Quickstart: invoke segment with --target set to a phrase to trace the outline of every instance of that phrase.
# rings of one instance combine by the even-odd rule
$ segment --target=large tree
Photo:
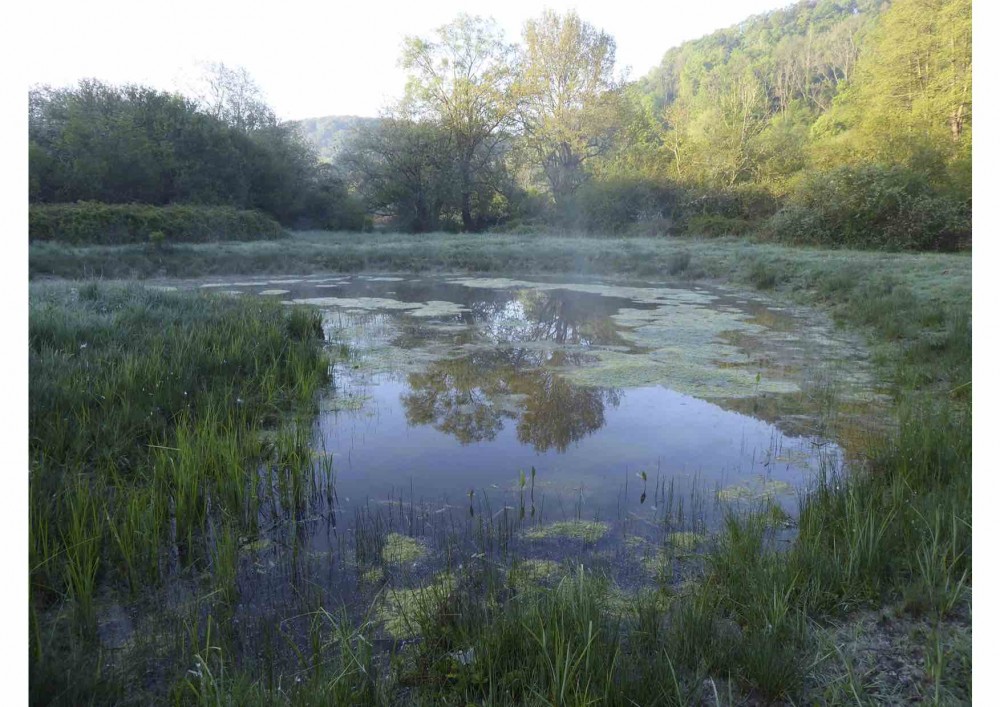
[[[243,132],[248,132],[273,127],[278,123],[275,113],[266,100],[262,90],[245,67],[239,66],[229,66],[221,62],[212,62],[202,65],[202,73],[191,86],[186,87],[186,93],[192,95],[204,112],[222,121]]]
[[[523,98],[520,111],[524,143],[536,164],[541,166],[552,194],[557,203],[568,197],[583,180],[585,161],[608,151],[618,118],[617,98],[621,84],[614,76],[616,44],[611,36],[580,19],[573,10],[561,16],[547,9],[541,17],[527,22],[524,29],[524,61],[522,77]]]
[[[474,214],[476,195],[491,188],[495,181],[494,171],[514,120],[516,103],[515,79],[516,75],[516,47],[506,42],[495,21],[464,15],[438,29],[434,39],[411,37],[406,38],[401,64],[409,74],[403,110],[420,120],[436,122],[450,136],[456,167],[461,218],[465,230],[477,230],[482,223],[483,209],[481,205]]]
[[[438,228],[443,210],[454,201],[455,183],[450,136],[435,123],[428,121],[421,122],[399,117],[387,117],[373,123],[359,125],[340,154],[340,161],[350,172],[360,193],[364,196],[369,208],[377,211],[390,209],[406,231],[427,232]]]

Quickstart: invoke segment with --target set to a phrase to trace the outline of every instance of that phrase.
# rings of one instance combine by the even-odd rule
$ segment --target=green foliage
[[[742,235],[749,232],[752,226],[744,219],[713,214],[705,214],[690,216],[685,223],[685,229],[687,233],[706,236]]]
[[[166,234],[162,231],[156,230],[149,233],[149,242],[151,246],[158,249],[163,247],[166,242]],[[30,238],[30,231],[29,236]]]
[[[789,199],[789,203],[771,218],[761,229],[765,235],[785,242],[838,245],[859,248],[952,250],[967,244],[971,238],[971,210],[969,205],[934,190],[924,174],[899,166],[868,165],[856,167],[843,167],[810,175],[800,183]]]
[[[209,204],[261,210],[284,224],[328,228],[358,228],[362,217],[341,180],[328,170],[318,168],[314,154],[290,127],[276,124],[266,106],[255,106],[255,116],[237,116],[223,106],[218,115],[208,113],[192,100],[141,86],[114,86],[91,80],[69,89],[35,88],[29,95],[29,197],[32,203],[60,203],[82,201],[160,205],[173,204]]]
[[[856,161],[906,164],[934,176],[934,165],[927,165],[927,155],[934,155],[944,163],[967,163],[971,155],[972,94],[971,89],[971,0],[902,0],[892,4],[862,48],[853,81],[837,98],[832,109],[817,121],[814,131],[817,137],[816,160],[820,166]]]
[[[358,129],[343,149],[342,161],[351,171],[357,187],[367,203],[368,208],[377,212],[391,210],[401,230],[419,233],[440,229],[446,209],[457,201],[457,181],[454,162],[450,156],[451,144],[449,135],[434,123],[388,118]]]
[[[30,295],[29,340],[29,494],[31,525],[32,693],[37,700],[54,699],[51,686],[59,686],[73,703],[88,704],[115,690],[144,669],[142,662],[109,669],[97,641],[97,617],[110,596],[120,602],[125,585],[132,599],[147,598],[171,570],[163,558],[172,547],[183,567],[203,572],[210,566],[218,591],[211,595],[227,613],[237,602],[237,533],[250,534],[258,520],[257,476],[245,470],[275,466],[301,488],[314,468],[306,437],[280,434],[274,447],[261,443],[257,433],[291,411],[311,404],[316,391],[327,379],[327,363],[319,347],[320,322],[316,312],[286,309],[273,302],[253,302],[195,294],[162,293],[142,288],[91,284],[33,286]],[[56,665],[71,669],[73,676],[53,674]],[[291,508],[289,493],[280,500]],[[206,533],[209,517],[215,530]]]
[[[258,211],[241,211],[231,207],[178,205],[170,206],[150,206],[134,204],[107,204],[92,202],[81,202],[72,204],[33,204],[29,206],[29,239],[34,240],[53,240],[79,244],[88,243],[112,245],[147,242],[154,246],[162,246],[168,242],[175,243],[238,240],[269,240],[283,237],[285,233],[273,219]]]
[[[572,10],[561,16],[551,10],[545,10],[539,18],[530,20],[524,26],[524,55],[517,86],[519,119],[525,131],[519,142],[535,168],[541,171],[554,202],[561,207],[585,179],[587,163],[609,150],[619,121],[619,82],[614,75],[616,45],[613,38],[605,32],[584,21]]]
[[[636,178],[618,178],[605,181],[595,180],[587,183],[577,190],[572,199],[562,210],[563,220],[567,225],[586,231],[605,234],[615,234],[628,230],[631,226],[645,222],[655,222],[667,227],[673,222],[684,199],[684,193],[673,184]]]
[[[463,230],[480,230],[488,221],[491,201],[503,179],[504,165],[501,159],[508,133],[514,126],[517,92],[513,87],[516,77],[514,60],[515,47],[507,42],[495,21],[461,14],[452,22],[437,29],[435,39],[407,37],[400,62],[408,74],[406,93],[402,106],[405,115],[432,122],[449,139],[445,161],[451,163],[457,206]]]

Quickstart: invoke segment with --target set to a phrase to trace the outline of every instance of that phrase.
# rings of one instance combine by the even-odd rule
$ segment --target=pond
[[[310,432],[318,463],[308,512],[271,506],[258,539],[247,539],[241,564],[240,610],[248,646],[268,622],[289,620],[288,605],[346,607],[358,616],[375,613],[389,641],[415,635],[415,624],[399,619],[424,591],[454,580],[459,569],[488,562],[514,580],[544,583],[578,563],[605,573],[623,597],[648,585],[683,583],[689,565],[729,512],[763,511],[775,526],[775,543],[792,539],[799,499],[819,475],[840,469],[850,452],[846,430],[863,428],[879,402],[864,346],[816,313],[713,286],[432,276],[354,275],[171,284],[233,296],[274,298],[323,310],[325,334],[334,355],[333,382]]]

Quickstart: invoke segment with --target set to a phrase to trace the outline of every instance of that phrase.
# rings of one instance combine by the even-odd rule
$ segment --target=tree
[[[887,10],[860,55],[850,86],[838,97],[833,108],[817,122],[814,132],[821,141],[815,157],[819,166],[856,162],[906,163],[927,172],[941,171],[950,163],[967,173],[971,158],[972,77],[971,66],[971,0],[898,0]]]
[[[204,65],[202,75],[188,90],[193,93],[201,109],[206,113],[245,133],[261,129],[273,127],[278,123],[275,113],[267,103],[261,89],[247,70],[241,66],[232,67],[220,62],[212,62]]]
[[[360,125],[344,147],[339,159],[351,174],[359,192],[363,194],[370,209],[377,210],[390,208],[407,231],[428,232],[438,228],[443,208],[454,201],[456,181],[451,153],[451,136],[433,122],[421,122],[400,118],[386,117],[376,123]]]
[[[524,143],[542,169],[556,203],[564,201],[583,180],[585,161],[608,151],[616,124],[618,91],[622,83],[613,76],[616,45],[611,36],[585,22],[572,10],[562,17],[547,9],[540,18],[526,22],[524,33],[525,53],[521,88],[523,95],[520,112]]]
[[[29,199],[48,202],[90,200],[112,203],[141,203],[159,205],[178,203],[220,204],[264,210],[285,225],[323,227],[333,224],[362,223],[356,207],[343,188],[319,172],[316,157],[290,126],[263,124],[248,132],[204,111],[192,100],[139,85],[115,86],[89,79],[70,89],[35,88],[29,95]]]
[[[409,74],[403,111],[419,120],[435,122],[449,135],[456,164],[457,184],[462,222],[465,231],[477,230],[482,220],[482,208],[473,214],[475,196],[479,191],[492,189],[499,156],[514,122],[516,96],[513,89],[516,75],[515,47],[507,43],[494,21],[462,14],[452,22],[438,29],[434,41],[411,36],[406,39],[401,64]]]

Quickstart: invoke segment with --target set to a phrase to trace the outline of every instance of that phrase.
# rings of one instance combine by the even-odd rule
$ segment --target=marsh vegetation
[[[673,704],[758,697],[841,701],[857,690],[889,699],[896,688],[845,632],[856,622],[910,626],[892,650],[926,655],[908,690],[944,699],[968,697],[969,527],[968,306],[958,282],[927,283],[918,257],[881,289],[874,256],[864,256],[874,266],[858,281],[828,272],[804,291],[782,278],[785,305],[708,287],[448,277],[333,276],[140,285],[39,283],[32,287],[31,344],[32,686],[38,701],[229,700],[240,703],[293,701],[571,703]],[[778,430],[744,443],[753,457],[727,481],[675,473],[684,445],[630,455],[647,444],[633,421],[621,447],[610,430],[642,391],[600,357],[638,357],[651,381],[684,389],[706,372],[654,367],[658,326],[669,326],[675,342],[710,345],[728,396],[701,385],[691,391],[741,415],[763,416],[788,431],[760,477],[753,472]],[[804,344],[811,337],[789,295],[821,306],[840,282],[836,300],[867,302],[831,311],[871,337],[874,367],[864,389],[892,394],[897,415],[880,402],[865,415],[848,388],[796,390],[801,366],[848,333],[818,328],[800,361],[780,360],[782,335]],[[842,452],[814,459],[797,445],[803,416]],[[394,443],[405,428],[428,457],[424,467]],[[664,424],[653,435],[694,421],[669,423],[670,398],[653,397]],[[844,343],[825,359],[845,361]]]

